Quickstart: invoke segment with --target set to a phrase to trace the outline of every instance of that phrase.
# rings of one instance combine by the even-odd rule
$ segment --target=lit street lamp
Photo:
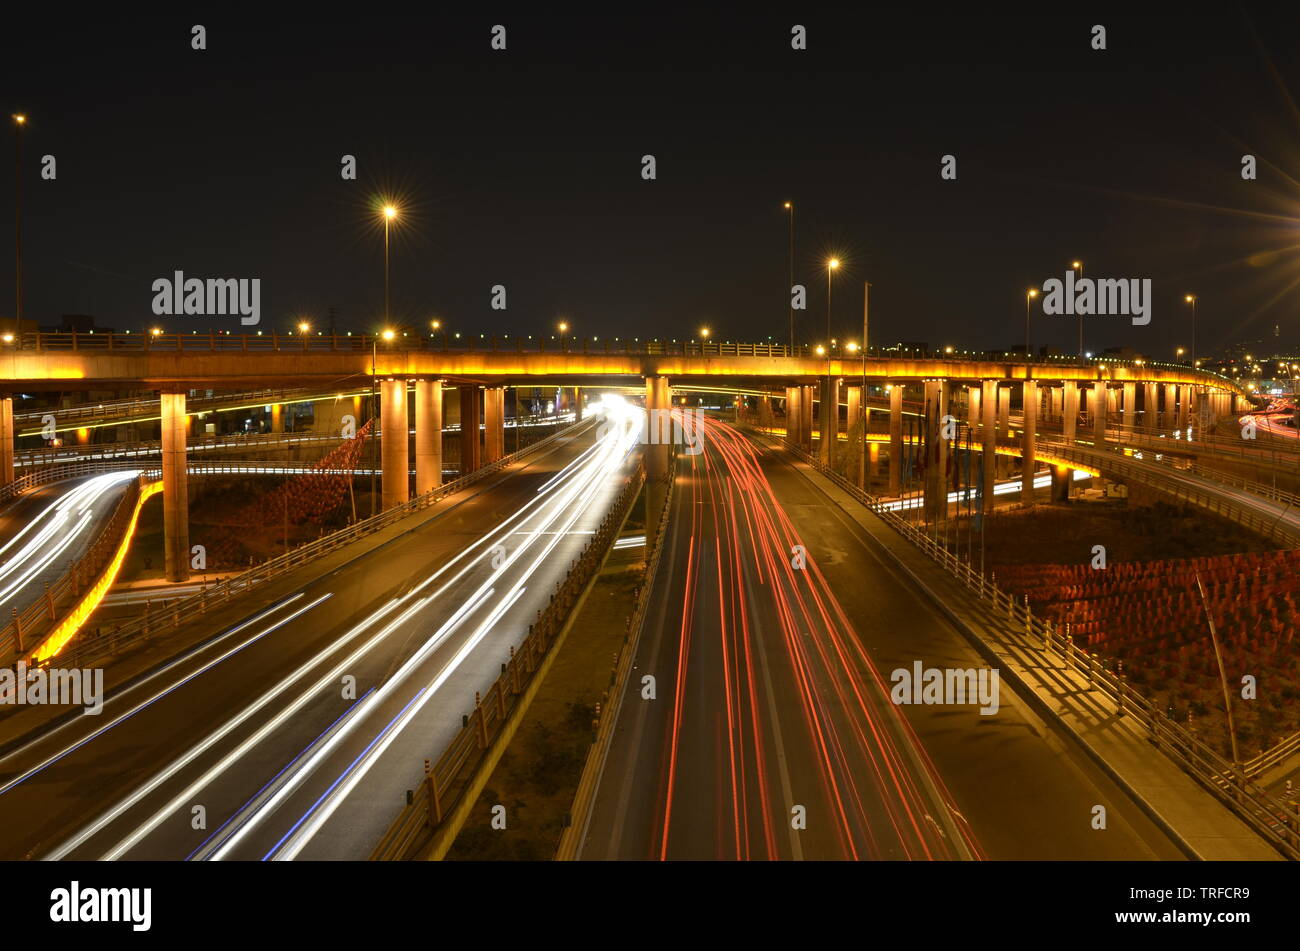
[[[1079,346],[1078,351],[1080,358],[1084,355],[1083,332],[1083,314],[1080,313],[1078,322],[1079,338]],[[1083,265],[1081,261],[1076,260],[1072,262],[1071,267],[1078,272],[1078,280],[1081,282],[1083,278]]]
[[[561,321],[558,326],[560,334],[561,351],[565,351],[565,335],[569,328],[568,322]]]
[[[372,336],[372,400],[371,404],[372,420],[378,421],[379,410],[377,398],[377,337]],[[372,428],[371,439],[372,444],[371,457],[371,515],[376,514],[376,477],[378,461],[376,457],[377,451],[374,428]],[[381,333],[383,341],[390,342],[395,338],[395,331],[387,327]]]
[[[390,204],[386,204],[382,210],[384,221],[384,319],[386,323],[391,320],[390,303],[389,258],[390,236],[390,224],[396,217],[398,213],[397,208]]]
[[[1197,365],[1196,358],[1196,326],[1197,296],[1193,294],[1187,294],[1184,301],[1191,305],[1192,315],[1191,354],[1192,367],[1195,369]]]
[[[792,201],[786,201],[783,206],[789,213],[789,282],[787,288],[787,296],[789,308],[790,356],[794,355],[795,338],[794,330],[793,286],[794,230],[795,224],[794,217],[795,213]]]
[[[1027,362],[1032,362],[1032,354],[1030,342],[1030,325],[1031,303],[1038,295],[1038,290],[1034,288],[1029,288],[1026,294],[1026,358]]]
[[[16,252],[15,267],[15,290],[16,294],[15,319],[14,333],[20,332],[23,305],[22,288],[21,221],[21,132],[26,122],[26,115],[18,113],[12,115],[15,128],[15,248]]]

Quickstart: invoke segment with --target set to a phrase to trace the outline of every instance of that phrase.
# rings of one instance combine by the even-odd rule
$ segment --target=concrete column
[[[381,503],[384,511],[409,501],[409,427],[407,407],[406,381],[386,379],[380,382],[381,418]]]
[[[479,388],[472,384],[463,383],[458,386],[460,406],[461,476],[468,475],[481,467],[481,456],[479,433],[482,400]]]
[[[981,404],[982,408],[981,431],[982,448],[981,457],[981,511],[986,515],[993,510],[997,460],[996,448],[997,442],[997,427],[998,385],[996,380],[987,380],[982,382]]]
[[[801,446],[807,452],[811,453],[812,446],[811,437],[813,426],[813,405],[817,387],[810,385],[802,387],[802,394],[800,402],[801,415],[800,426]]]
[[[1011,392],[1009,387],[998,388],[998,425],[1004,431],[1010,428],[1010,402]]]
[[[1022,504],[1030,506],[1034,504],[1033,482],[1035,469],[1037,414],[1037,395],[1038,385],[1036,381],[1027,380],[1022,383],[1024,414],[1022,444],[1022,489],[1021,498]]]
[[[1093,416],[1093,438],[1098,448],[1104,445],[1109,404],[1107,385],[1104,381],[1098,381],[1093,383],[1090,402]]]
[[[498,461],[505,456],[504,423],[504,386],[490,386],[484,388],[484,463],[488,464]]]
[[[800,407],[802,388],[795,386],[787,386],[786,391],[785,411],[786,427],[785,441],[788,447],[796,447],[800,446],[799,426],[802,414]]]
[[[1139,422],[1136,411],[1136,402],[1137,384],[1133,381],[1125,381],[1122,388],[1123,400],[1123,426],[1130,429],[1136,426]]]
[[[11,395],[0,396],[0,485],[7,485],[15,479],[14,463],[15,443],[15,433],[13,413],[13,400]]]
[[[1145,382],[1143,386],[1143,411],[1141,419],[1143,426],[1149,428],[1158,428],[1158,406],[1157,385],[1152,382]]]
[[[757,408],[758,424],[760,428],[766,429],[771,428],[773,420],[772,405],[772,398],[769,396],[759,396],[757,403]]]
[[[422,380],[414,382],[416,495],[422,495],[439,487],[442,483],[442,451],[443,399],[441,381]]]
[[[646,376],[646,397],[647,423],[645,431],[645,458],[647,478],[653,480],[662,480],[666,478],[669,470],[669,456],[672,439],[671,406],[671,397],[668,377],[663,376]]]
[[[900,496],[902,489],[904,460],[903,456],[902,415],[904,388],[902,383],[894,383],[889,391],[890,409],[889,418],[890,453],[889,458],[889,494],[895,497]]]
[[[860,419],[862,389],[860,385],[845,387],[847,406],[845,429],[851,441],[857,426],[857,440],[847,444],[850,457],[854,462],[850,467],[850,478],[861,487],[866,485],[865,456],[865,447],[866,435],[865,418]]]
[[[188,493],[186,435],[186,396],[184,392],[160,394],[161,412],[161,463],[163,482],[165,569],[167,581],[182,582],[190,578],[190,550],[188,528]]]
[[[1050,469],[1051,473],[1051,480],[1050,501],[1054,503],[1069,502],[1069,491],[1074,471],[1063,465],[1052,465]]]
[[[942,418],[948,414],[948,382],[943,380],[927,380],[924,384],[924,398],[927,423],[924,486],[924,508],[927,522],[935,523],[945,516],[947,508],[947,484],[946,475],[950,444],[944,437]]]
[[[271,433],[284,433],[284,404],[279,403],[271,404]]]
[[[867,464],[868,468],[867,473],[868,480],[877,477],[879,470],[879,454],[880,446],[879,442],[872,441],[867,443]],[[866,486],[866,480],[864,480],[864,489]]]
[[[831,466],[838,442],[839,424],[839,414],[838,410],[840,386],[840,378],[828,376],[821,381],[819,435],[819,457],[824,465]]]
[[[1076,381],[1064,381],[1062,389],[1062,432],[1066,441],[1072,444],[1076,437],[1077,424],[1079,412],[1079,402],[1080,392]]]
[[[967,414],[966,419],[973,426],[979,425],[981,417],[981,399],[982,391],[979,385],[967,387]]]

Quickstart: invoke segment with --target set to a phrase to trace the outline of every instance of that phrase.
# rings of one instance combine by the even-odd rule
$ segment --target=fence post
[[[15,607],[12,611],[12,625],[14,629],[14,635],[16,650],[19,654],[23,653],[25,649],[23,640],[21,620]]]

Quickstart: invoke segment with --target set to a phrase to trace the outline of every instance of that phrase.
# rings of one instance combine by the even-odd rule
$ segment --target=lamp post
[[[1078,352],[1079,357],[1082,358],[1084,354],[1083,333],[1083,316],[1081,312],[1078,319],[1078,335],[1079,339]],[[1078,278],[1081,283],[1083,277],[1083,265],[1081,261],[1076,260],[1072,262],[1071,267],[1078,272]]]
[[[22,114],[12,114],[15,128],[15,289],[16,297],[14,330],[16,334],[20,332],[23,306],[22,285],[21,222],[21,132],[26,122],[26,116]]]
[[[1036,298],[1038,294],[1038,290],[1034,288],[1029,288],[1026,293],[1026,319],[1025,326],[1026,336],[1025,340],[1026,344],[1026,362],[1032,362],[1032,353],[1030,339],[1030,326],[1031,304],[1032,300]]]
[[[788,269],[789,279],[787,289],[787,294],[789,310],[790,356],[794,355],[795,338],[794,329],[793,286],[794,229],[795,225],[794,218],[795,213],[792,201],[786,201],[783,206],[789,213],[789,242]]]
[[[707,326],[701,328],[700,332],[701,342],[702,343],[701,350],[702,353],[706,351],[707,342],[711,332]]]
[[[377,347],[378,337],[372,336],[372,419],[378,423],[379,419],[379,411],[377,399]],[[373,447],[371,453],[371,515],[376,514],[376,481],[378,461],[376,457],[378,448],[375,433],[372,428],[371,442]],[[385,328],[381,335],[385,342],[391,341],[395,336],[395,332],[390,328]]]
[[[560,336],[561,352],[565,352],[565,335],[569,328],[568,322],[562,321],[558,325]]]
[[[1191,346],[1191,364],[1193,369],[1197,368],[1196,355],[1196,329],[1197,307],[1197,296],[1194,294],[1185,294],[1185,301],[1191,305],[1192,317]]]
[[[435,336],[442,327],[442,322],[438,319],[433,319],[431,322],[431,329]],[[444,331],[443,336],[443,350],[446,351],[446,335]]]
[[[389,303],[389,226],[398,215],[398,210],[391,205],[383,205],[383,322],[388,323],[392,320]]]

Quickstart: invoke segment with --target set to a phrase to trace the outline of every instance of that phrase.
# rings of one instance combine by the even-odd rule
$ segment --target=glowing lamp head
[[[392,205],[385,205],[383,208],[383,214],[386,220],[393,220],[397,215],[397,209]]]
[[[12,117],[16,124],[20,126],[25,124],[26,120],[26,116],[23,114],[13,114]]]
[[[831,258],[828,262],[828,268],[833,271],[839,268],[840,262],[838,258]]]
[[[6,332],[0,339],[6,344],[14,342],[14,334]]]
[[[297,326],[298,331],[303,334],[309,333],[310,328],[310,324],[305,321],[300,321]]]
[[[384,329],[381,334],[382,338],[386,341],[392,341],[395,337],[395,331],[391,329]]]
[[[709,337],[711,332],[708,326],[700,329],[700,336],[705,339]]]
[[[1185,297],[1185,301],[1189,303],[1193,302],[1195,300],[1195,296],[1191,294],[1187,294]]]
[[[441,329],[441,321],[437,319],[431,320],[431,326],[434,331]]]
[[[150,331],[151,335],[156,337],[161,335],[163,332],[161,328],[154,327]]]
[[[1038,291],[1039,290],[1032,288],[1027,291],[1028,298],[1032,299],[1038,297]]]
[[[565,322],[559,322],[558,328],[561,333],[567,332],[570,326]]]

